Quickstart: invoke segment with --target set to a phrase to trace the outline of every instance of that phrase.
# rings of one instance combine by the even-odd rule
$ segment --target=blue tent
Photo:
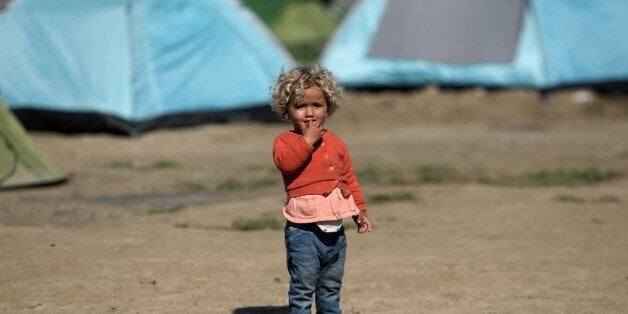
[[[12,3],[0,17],[0,89],[8,105],[25,126],[32,129],[54,129],[64,131],[113,131],[133,134],[150,129],[234,118],[246,118],[253,114],[266,114],[270,85],[283,67],[294,62],[288,53],[252,13],[233,0],[23,0]]]
[[[404,1],[394,0],[363,0],[354,6],[324,50],[320,62],[335,73],[344,84],[350,87],[409,87],[430,84],[457,86],[518,87],[541,89],[550,89],[569,86],[628,82],[628,3],[624,0],[499,0],[441,0],[437,1],[425,0]]]

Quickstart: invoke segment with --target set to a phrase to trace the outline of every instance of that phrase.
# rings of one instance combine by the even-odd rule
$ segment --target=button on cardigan
[[[334,188],[339,187],[345,197],[352,195],[358,208],[362,211],[366,211],[363,195],[356,177],[348,151],[345,143],[331,131],[325,130],[321,139],[312,147],[303,136],[293,131],[286,131],[275,138],[273,145],[273,157],[276,165],[282,174],[283,179],[288,198],[306,195],[328,195]]]

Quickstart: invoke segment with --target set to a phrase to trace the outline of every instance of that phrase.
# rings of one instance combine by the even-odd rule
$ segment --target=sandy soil
[[[389,173],[408,174],[421,165],[443,165],[464,173],[505,175],[545,169],[596,167],[625,173],[621,178],[593,185],[538,187],[520,187],[481,184],[473,181],[433,184],[410,182],[403,184],[364,180],[363,187],[366,196],[404,194],[414,199],[368,205],[376,229],[371,234],[359,235],[349,228],[349,249],[342,303],[346,313],[627,313],[628,305],[628,102],[625,96],[602,96],[570,91],[555,93],[545,103],[534,93],[525,91],[439,90],[432,88],[416,91],[350,92],[347,105],[328,125],[347,142],[358,170],[377,169]],[[58,186],[0,192],[0,312],[91,313],[284,313],[287,302],[288,275],[285,266],[282,230],[238,231],[231,224],[240,218],[281,218],[280,208],[285,196],[271,158],[271,141],[287,124],[234,123],[151,132],[137,139],[101,134],[62,135],[51,133],[31,133],[39,148],[60,168],[71,174],[72,181]]]

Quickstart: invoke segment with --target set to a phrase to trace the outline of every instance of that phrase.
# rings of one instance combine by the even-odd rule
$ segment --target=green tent
[[[267,0],[263,1],[255,0],[244,0],[243,3],[254,11],[271,29],[298,61],[312,61],[316,60],[325,43],[335,30],[337,22],[320,0]]]
[[[67,178],[66,174],[61,172],[46,158],[41,153],[35,146],[33,141],[29,138],[25,130],[5,105],[0,99],[0,190],[22,187],[47,185],[65,182]]]

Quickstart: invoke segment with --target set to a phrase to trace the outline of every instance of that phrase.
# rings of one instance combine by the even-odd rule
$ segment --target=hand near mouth
[[[303,135],[308,143],[312,146],[318,142],[321,138],[323,133],[323,125],[317,120],[304,120],[301,124],[301,130]]]

